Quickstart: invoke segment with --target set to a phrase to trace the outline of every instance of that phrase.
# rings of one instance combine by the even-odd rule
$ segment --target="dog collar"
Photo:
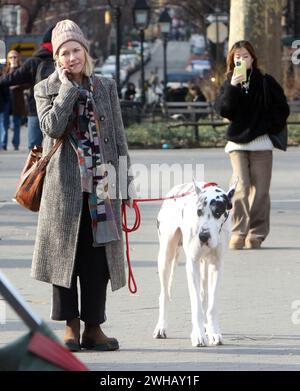
[[[218,184],[214,182],[208,182],[204,184],[203,187],[204,188],[206,188],[212,186],[218,186]]]

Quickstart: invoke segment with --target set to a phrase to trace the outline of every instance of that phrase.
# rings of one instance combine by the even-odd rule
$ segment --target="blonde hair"
[[[94,68],[96,60],[93,59],[88,52],[85,47],[83,47],[85,55],[85,64],[83,68],[83,72],[85,76],[91,76],[94,71]]]
[[[11,72],[11,68],[10,61],[9,57],[13,54],[15,54],[17,58],[17,67],[20,67],[21,65],[20,53],[18,51],[14,50],[10,50],[7,54],[6,61],[6,66],[4,68],[4,74],[7,74]]]
[[[85,64],[84,64],[82,72],[85,76],[90,77],[93,73],[96,60],[93,59],[90,55],[86,48],[80,43],[81,47],[83,48],[85,59]],[[56,54],[54,58],[56,62],[57,60],[58,62],[58,54]],[[58,52],[59,54],[59,50],[60,50],[59,48]]]

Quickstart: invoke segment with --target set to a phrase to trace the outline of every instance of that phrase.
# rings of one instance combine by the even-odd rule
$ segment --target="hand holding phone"
[[[70,70],[62,65],[61,65],[57,60],[55,64],[58,72],[59,78],[62,84],[66,84],[70,83],[69,76],[70,78]]]
[[[239,59],[235,61],[234,75],[235,77],[239,77],[239,82],[246,82],[247,80],[247,72],[246,63],[243,59]]]

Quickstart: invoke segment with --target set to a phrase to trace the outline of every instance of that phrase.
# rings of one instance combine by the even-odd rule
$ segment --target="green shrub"
[[[211,126],[199,126],[199,142],[195,142],[195,129],[191,126],[186,127],[168,128],[166,123],[162,122],[158,122],[156,123],[145,123],[130,125],[126,130],[128,144],[132,147],[160,148],[164,144],[169,144],[171,148],[209,146],[211,147],[225,145],[225,127],[214,130]]]
[[[225,136],[226,132],[226,126],[218,127],[214,129],[212,126],[199,126],[199,143],[195,139],[195,128],[191,126],[186,127],[168,128],[166,123],[162,122],[151,123],[143,122],[145,123],[136,124],[129,126],[126,130],[127,137],[129,146],[132,148],[161,148],[163,144],[169,144],[170,148],[206,147],[221,147],[225,146],[226,142]],[[289,143],[292,145],[298,145],[300,142],[300,125],[289,125]]]
[[[289,125],[288,127],[289,143],[293,145],[299,145],[300,143],[300,125]]]

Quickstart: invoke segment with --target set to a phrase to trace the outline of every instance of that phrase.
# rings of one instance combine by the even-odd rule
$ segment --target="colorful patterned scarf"
[[[77,127],[76,132],[78,145],[77,149],[77,153],[80,170],[82,192],[89,192],[88,201],[91,216],[93,236],[94,241],[93,245],[95,247],[120,239],[112,206],[108,191],[108,173],[104,160],[103,148],[101,142],[101,130],[93,96],[93,84],[91,78],[88,79],[88,89],[79,86],[80,95],[75,106],[77,120]]]

